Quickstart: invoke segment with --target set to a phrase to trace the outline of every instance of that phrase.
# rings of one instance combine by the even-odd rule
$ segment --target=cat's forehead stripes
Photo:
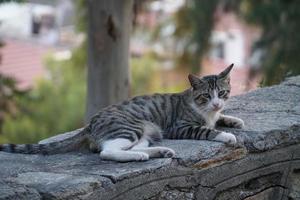
[[[203,78],[206,82],[208,84],[208,88],[209,90],[213,90],[217,88],[218,90],[217,79],[218,79],[216,75],[209,75],[211,76],[206,76]]]

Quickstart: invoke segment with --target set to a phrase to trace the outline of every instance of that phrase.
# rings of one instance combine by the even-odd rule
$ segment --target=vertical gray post
[[[95,114],[98,110],[106,106],[128,98],[129,94],[129,44],[132,21],[132,14],[133,0],[88,0],[88,80],[87,103],[86,120],[89,120],[91,116]]]

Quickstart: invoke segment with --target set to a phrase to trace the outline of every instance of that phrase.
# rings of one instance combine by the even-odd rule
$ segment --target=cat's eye
[[[218,96],[221,97],[227,94],[229,92],[225,90],[222,90],[218,92]]]
[[[218,96],[221,96],[225,94],[225,91],[223,90],[221,91],[219,91]]]
[[[204,96],[202,97],[209,99],[210,98],[210,94],[209,93],[205,93],[201,95]]]

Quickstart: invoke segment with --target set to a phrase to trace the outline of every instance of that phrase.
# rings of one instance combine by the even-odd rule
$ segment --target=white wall
[[[224,31],[214,31],[213,30],[211,39],[212,47],[211,51],[210,56],[213,59],[221,59],[216,57],[216,52],[217,44],[219,43],[223,43],[224,49],[224,61],[229,64],[234,62],[237,67],[243,67],[245,64],[245,53],[244,40],[243,35],[241,31],[237,29],[232,29],[226,32]]]

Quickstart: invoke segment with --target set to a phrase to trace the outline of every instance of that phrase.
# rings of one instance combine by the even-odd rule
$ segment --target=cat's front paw
[[[227,126],[227,127],[243,129],[245,125],[244,126],[244,121],[242,119],[232,116],[226,115],[222,115],[217,123],[219,124],[217,125],[223,126]]]
[[[175,151],[172,149],[165,147],[164,147],[160,149],[160,154],[165,158],[171,158],[175,156]]]
[[[226,132],[222,132],[218,134],[213,140],[223,142],[227,144],[234,145],[237,143],[237,140],[235,135],[231,133]]]
[[[149,160],[149,155],[145,153],[141,152],[139,152],[136,156],[135,160],[138,161],[145,161]]]
[[[242,119],[236,118],[235,118],[232,124],[233,124],[233,128],[243,129],[245,127],[244,122]]]

